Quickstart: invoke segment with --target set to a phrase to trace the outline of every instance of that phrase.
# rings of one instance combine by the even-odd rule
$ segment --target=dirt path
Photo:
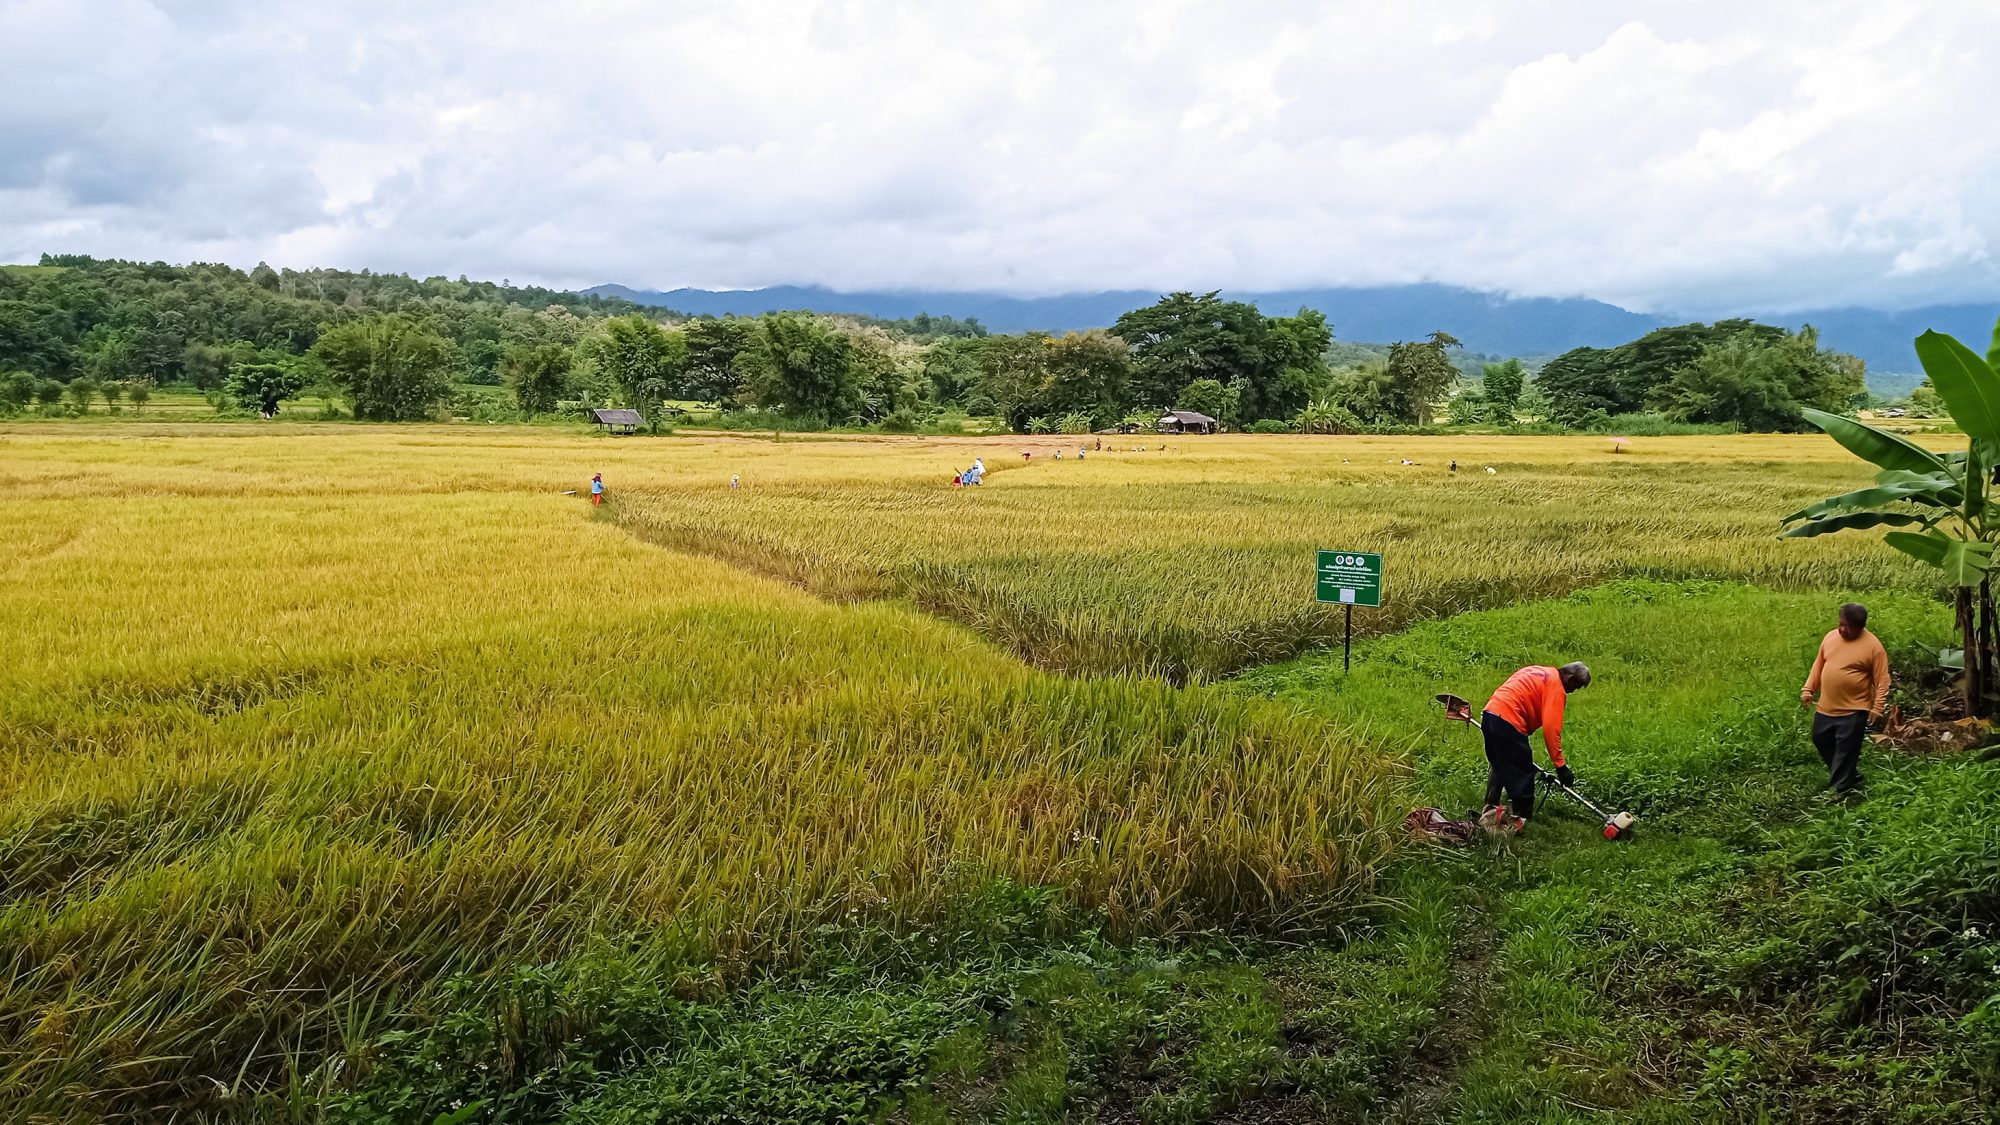
[[[1447,983],[1439,1002],[1433,1030],[1388,1085],[1397,1090],[1380,1118],[1382,1122],[1411,1125],[1442,1120],[1457,1097],[1459,1072],[1476,1048],[1489,1037],[1493,1024],[1490,1002],[1496,942],[1484,893],[1469,886],[1453,937],[1453,954]]]

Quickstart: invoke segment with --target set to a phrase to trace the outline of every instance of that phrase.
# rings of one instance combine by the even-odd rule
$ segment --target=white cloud
[[[1155,286],[1254,288],[1430,279],[1529,294],[1589,294],[1639,307],[1705,310],[1993,298],[2000,287],[2000,144],[1983,117],[2000,99],[2000,73],[1978,54],[2000,31],[2000,10],[1970,4],[1797,0],[1604,4],[1583,0],[1059,4],[1049,0],[1003,5],[763,0],[737,5],[603,3],[368,6],[97,0],[20,0],[0,5],[0,34],[14,64],[0,73],[0,260],[31,259],[44,249],[132,257],[335,265],[590,284],[745,286],[794,282],[853,287],[976,287],[1028,292]]]

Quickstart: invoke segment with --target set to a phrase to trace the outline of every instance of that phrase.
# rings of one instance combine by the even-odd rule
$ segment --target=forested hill
[[[234,365],[278,362],[310,348],[324,326],[373,315],[406,312],[428,319],[453,343],[462,377],[496,382],[496,368],[508,342],[535,335],[536,319],[557,308],[582,319],[654,311],[624,300],[510,283],[326,269],[276,270],[262,263],[248,272],[217,263],[170,264],[96,259],[78,255],[45,255],[37,266],[0,266],[0,368],[67,380],[79,373],[118,379],[141,378],[159,385],[185,380],[205,389],[218,386]]]
[[[1307,307],[1326,313],[1338,339],[1381,343],[1420,339],[1442,328],[1463,341],[1470,350],[1501,355],[1553,355],[1581,345],[1608,346],[1636,337],[1664,322],[1597,301],[1581,299],[1514,298],[1433,284],[1388,287],[1290,290],[1223,296],[1252,303],[1267,315],[1285,316]],[[612,283],[583,292],[664,307],[695,315],[754,315],[772,311],[805,309],[903,320],[921,313],[976,319],[992,332],[1075,331],[1107,327],[1126,311],[1154,303],[1161,293],[1143,289],[1032,298],[973,292],[841,292],[819,287],[784,286],[752,290],[677,289],[665,292],[640,291]]]
[[[1436,284],[1416,284],[1390,287],[1300,289],[1224,296],[1252,302],[1268,315],[1287,315],[1305,306],[1326,314],[1338,340],[1376,342],[1420,339],[1436,329],[1450,332],[1472,351],[1499,355],[1552,356],[1580,346],[1605,347],[1636,338],[1654,328],[1709,318],[1692,315],[1647,315],[1590,299],[1516,298]],[[764,289],[642,291],[610,283],[584,292],[700,315],[751,315],[775,310],[806,309],[900,319],[924,313],[974,319],[995,332],[1084,330],[1109,326],[1121,313],[1153,302],[1158,293],[1134,290],[1024,298],[977,292],[841,292],[819,287],[782,286]],[[1987,341],[2000,310],[2000,292],[1990,303],[1928,306],[1900,311],[1847,307],[1755,316],[1761,322],[1790,327],[1812,323],[1827,346],[1865,359],[1871,384],[1881,393],[1906,393],[1916,382],[1917,362],[1910,342],[1925,329],[1935,329],[1969,341]]]

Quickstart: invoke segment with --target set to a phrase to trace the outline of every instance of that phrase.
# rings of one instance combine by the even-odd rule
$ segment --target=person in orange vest
[[[1536,773],[1529,736],[1539,729],[1558,780],[1566,786],[1575,784],[1561,748],[1561,736],[1567,695],[1591,683],[1590,669],[1579,661],[1560,666],[1528,666],[1517,671],[1491,696],[1482,713],[1480,725],[1489,766],[1489,775],[1480,823],[1493,830],[1514,833],[1524,830],[1534,810]],[[1500,801],[1503,793],[1512,801],[1511,809]]]
[[[1858,762],[1868,726],[1882,720],[1891,683],[1887,653],[1878,638],[1866,629],[1867,609],[1856,602],[1840,606],[1837,628],[1824,636],[1801,694],[1802,705],[1816,706],[1811,737],[1829,771],[1829,798],[1851,798],[1860,794],[1862,783]]]

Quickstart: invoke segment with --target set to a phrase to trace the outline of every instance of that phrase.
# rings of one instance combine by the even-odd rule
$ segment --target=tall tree
[[[823,422],[842,422],[852,416],[859,405],[859,390],[851,344],[846,336],[808,313],[778,313],[765,317],[758,359],[759,399],[764,405]]]
[[[1489,363],[1482,366],[1483,397],[1488,420],[1502,426],[1513,424],[1525,381],[1524,369],[1518,359],[1509,359],[1501,363]]]
[[[1132,405],[1129,386],[1132,364],[1125,342],[1100,330],[1084,333],[1072,333],[1047,341],[1046,378],[1037,412],[1060,415],[1081,414],[1089,416],[1095,426],[1108,426],[1122,417]]]
[[[1698,359],[1709,346],[1746,333],[1754,339],[1772,342],[1785,335],[1781,329],[1735,318],[1710,324],[1696,323],[1659,328],[1635,340],[1610,349],[1578,348],[1555,358],[1538,373],[1536,383],[1549,398],[1551,420],[1575,426],[1598,414],[1613,415],[1644,410],[1663,385]]]
[[[1436,331],[1424,342],[1400,342],[1392,344],[1386,368],[1389,380],[1398,390],[1398,398],[1405,413],[1401,420],[1413,425],[1428,425],[1432,420],[1435,408],[1458,380],[1458,372],[1447,354],[1447,349],[1460,346],[1459,341],[1444,331]]]
[[[687,365],[686,338],[679,332],[669,332],[643,315],[633,314],[609,319],[587,345],[588,353],[601,373],[618,389],[628,407],[638,411],[649,427],[658,431],[665,417],[665,400],[681,388]]]
[[[1291,418],[1325,388],[1329,372],[1325,356],[1333,338],[1323,313],[1303,307],[1293,317],[1268,319],[1269,333],[1264,366],[1241,377],[1239,408],[1245,421]]]
[[[1865,384],[1860,360],[1818,347],[1816,331],[1809,326],[1797,335],[1781,334],[1776,337],[1745,331],[1708,345],[1696,359],[1679,370],[1649,397],[1648,404],[1679,421],[1702,423],[1736,423],[1748,431],[1802,431],[1808,424],[1801,410],[1807,407],[1830,412],[1844,410]]]
[[[981,352],[988,342],[982,337],[949,336],[939,339],[926,350],[922,360],[922,370],[930,386],[930,396],[936,402],[961,404],[971,413],[982,414],[999,413],[992,402],[982,394],[974,396],[981,373]]]
[[[880,325],[863,324],[840,331],[849,343],[850,361],[856,384],[855,419],[867,423],[878,422],[899,411],[907,418],[923,408],[927,388],[917,345],[891,337]]]
[[[310,352],[311,359],[347,394],[357,418],[382,421],[418,420],[429,416],[449,394],[453,355],[451,344],[411,315],[400,313],[360,318],[324,330]]]
[[[567,390],[574,357],[569,349],[559,344],[518,344],[509,349],[501,363],[501,371],[506,384],[512,390],[520,411],[530,415],[552,413]]]
[[[745,357],[758,346],[758,333],[755,321],[726,317],[719,319],[700,319],[689,322],[683,330],[689,358],[684,390],[689,398],[714,404],[724,409],[741,407],[747,393],[749,372]]]
[[[1385,363],[1368,363],[1337,372],[1330,381],[1327,394],[1319,405],[1332,408],[1361,426],[1389,426],[1406,424],[1416,411],[1408,396],[1408,388],[1397,385]]]
[[[976,357],[978,372],[968,399],[986,403],[1017,432],[1027,432],[1032,421],[1046,413],[1044,398],[1048,384],[1049,361],[1053,350],[1051,337],[1047,333],[1033,332],[1019,335],[997,335],[970,342],[968,346]]]
[[[1179,400],[1181,390],[1197,379],[1211,379],[1225,384],[1242,377],[1259,386],[1267,379],[1271,357],[1268,351],[1269,321],[1251,304],[1221,300],[1217,291],[1199,295],[1178,291],[1165,296],[1152,306],[1127,312],[1116,320],[1111,332],[1128,343],[1133,356],[1135,398],[1148,405],[1165,406]]]

